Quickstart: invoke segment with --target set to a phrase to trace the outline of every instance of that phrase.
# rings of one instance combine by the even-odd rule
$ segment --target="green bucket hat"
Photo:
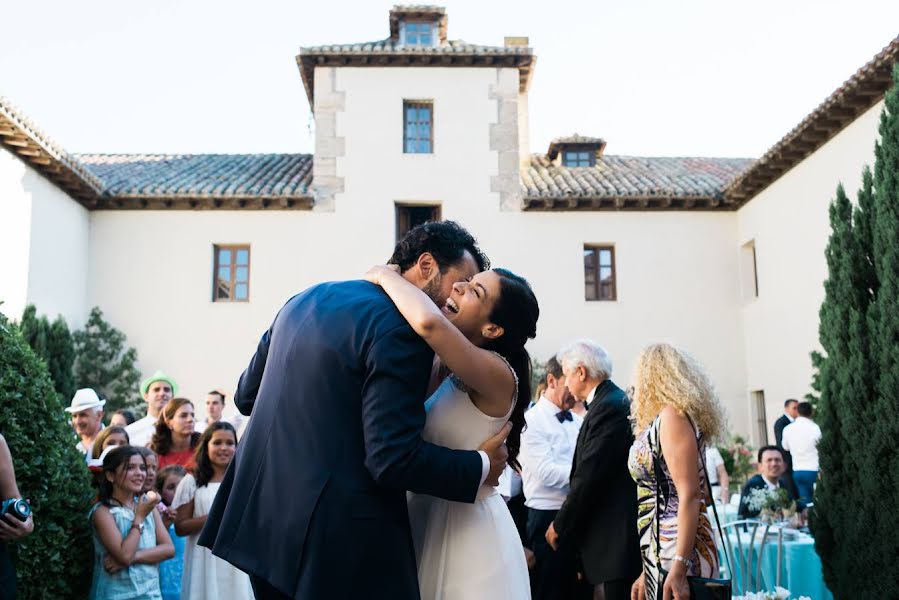
[[[168,383],[171,387],[173,396],[177,394],[177,385],[173,379],[160,370],[157,370],[152,376],[144,380],[141,385],[141,394],[146,395],[150,385],[155,382],[160,381]]]

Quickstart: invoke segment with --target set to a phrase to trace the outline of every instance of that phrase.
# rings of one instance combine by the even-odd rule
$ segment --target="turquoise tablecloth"
[[[815,550],[813,538],[801,533],[796,539],[784,541],[781,567],[780,586],[789,590],[793,597],[806,596],[814,600],[833,600],[833,596],[824,584],[821,561]],[[762,552],[762,576],[765,590],[774,591],[775,583],[778,545],[776,535],[771,535]],[[742,582],[741,566],[738,559],[733,566],[735,578]],[[753,576],[757,566],[759,542],[755,546],[752,562]],[[744,552],[748,548],[749,534],[743,533],[741,537],[744,544]],[[731,537],[734,553],[738,552],[733,532],[727,532]],[[735,594],[740,589],[735,580],[734,590]],[[722,551],[721,562],[722,566],[726,565]]]

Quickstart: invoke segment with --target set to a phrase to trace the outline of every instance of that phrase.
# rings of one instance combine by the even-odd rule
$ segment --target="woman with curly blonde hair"
[[[632,586],[631,600],[663,598],[677,600],[690,598],[687,576],[714,577],[718,575],[718,556],[711,523],[707,515],[706,475],[703,461],[704,447],[719,435],[723,427],[723,416],[719,401],[709,378],[700,364],[684,351],[665,343],[648,346],[637,360],[631,410],[634,421],[635,441],[630,451],[629,468],[637,485],[638,525],[644,572]]]

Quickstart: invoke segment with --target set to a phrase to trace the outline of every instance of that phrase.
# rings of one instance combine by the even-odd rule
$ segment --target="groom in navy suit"
[[[495,485],[508,457],[503,441],[508,429],[485,443],[481,451],[451,450],[424,442],[420,437],[425,421],[424,403],[434,354],[413,331],[381,289],[362,280],[319,284],[290,299],[278,314],[239,381],[235,402],[241,413],[252,417],[210,511],[198,543],[250,575],[257,599],[419,598],[416,564],[406,505],[406,489],[459,502],[473,502],[482,482]],[[442,306],[453,284],[487,268],[487,260],[467,231],[452,221],[416,226],[396,247],[391,262],[399,265],[404,276]]]

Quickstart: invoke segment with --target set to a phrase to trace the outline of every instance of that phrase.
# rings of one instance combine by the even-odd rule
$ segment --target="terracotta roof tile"
[[[74,156],[93,176],[103,183],[105,196],[119,198],[200,198],[204,197],[231,198],[311,198],[312,155],[301,154],[83,154]]]
[[[525,199],[525,208],[619,208],[626,207],[641,208],[654,207],[667,208],[672,200],[689,200],[689,203],[675,202],[676,206],[698,205],[721,206],[724,186],[752,163],[751,159],[676,157],[639,157],[604,155],[598,158],[595,167],[567,167],[555,164],[544,155],[536,154],[531,156],[530,165],[522,171],[521,177]],[[648,203],[652,199],[660,199],[659,203]]]

